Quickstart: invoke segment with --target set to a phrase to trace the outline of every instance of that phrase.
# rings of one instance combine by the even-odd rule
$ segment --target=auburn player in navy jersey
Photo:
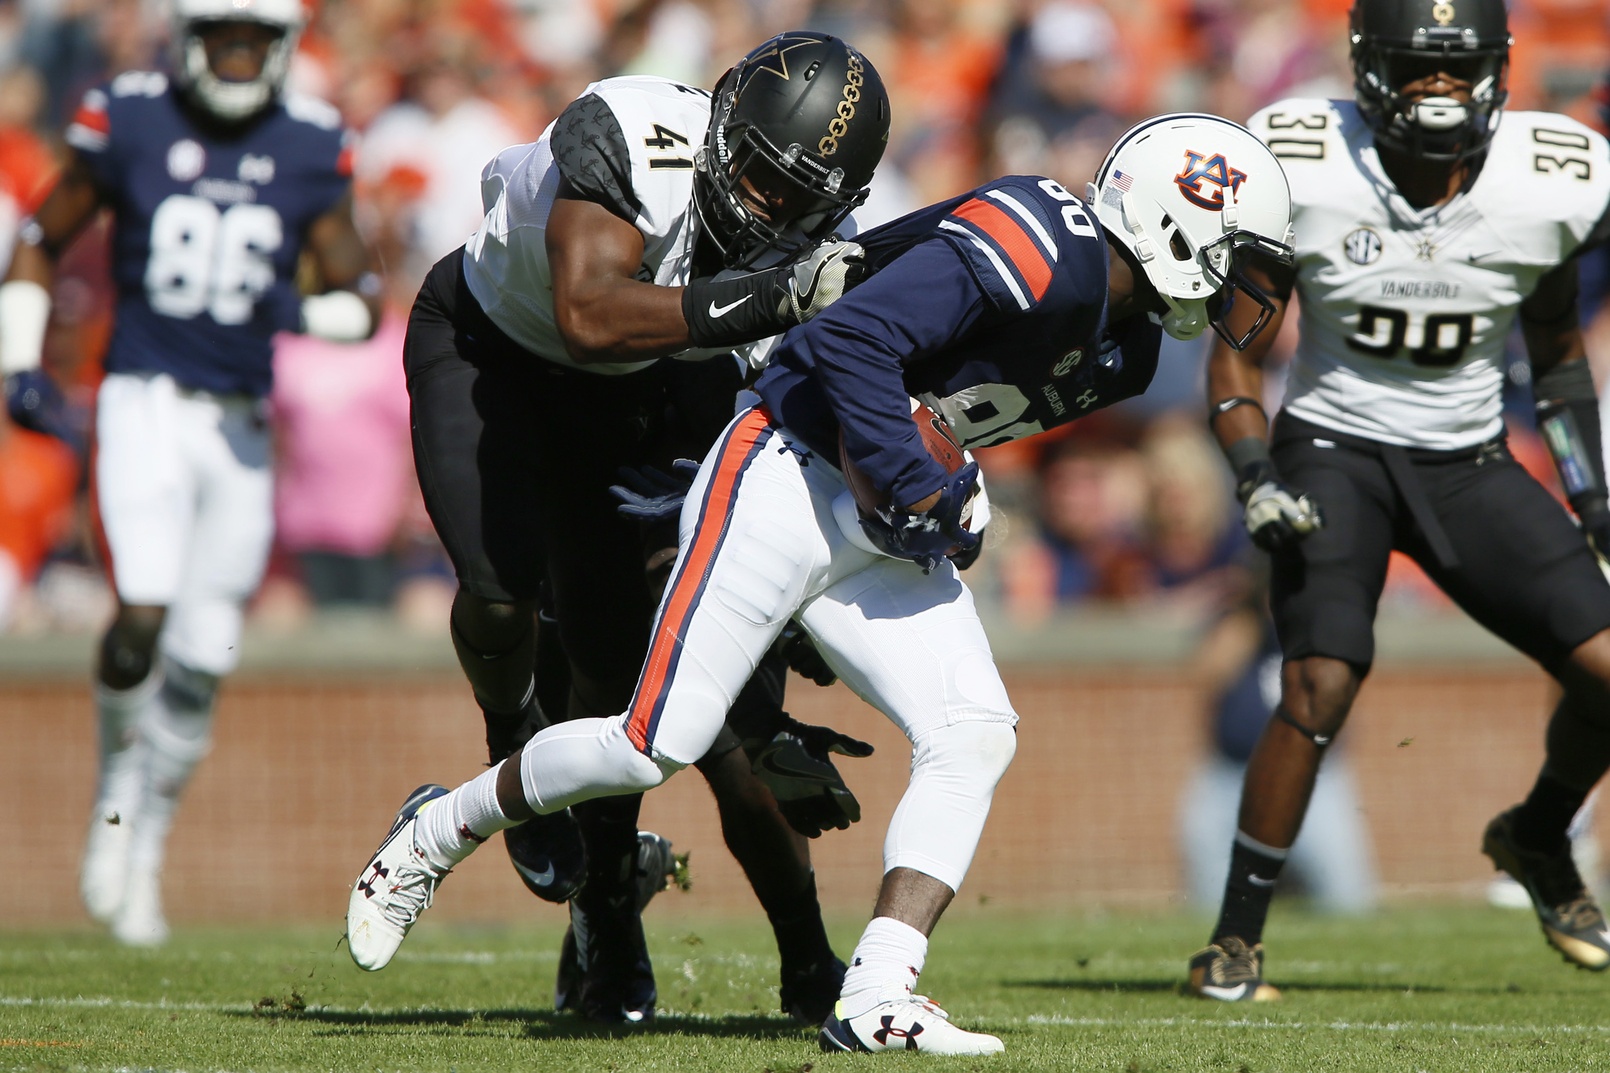
[[[172,73],[128,72],[89,92],[65,136],[70,148],[60,179],[24,227],[0,295],[0,349],[6,370],[38,366],[55,258],[101,208],[114,213],[112,262],[117,294],[115,324],[96,404],[94,502],[119,607],[100,648],[96,687],[101,747],[99,788],[80,880],[86,908],[124,943],[151,945],[168,937],[158,889],[164,846],[180,793],[209,746],[214,698],[221,678],[236,666],[243,604],[260,582],[272,536],[270,447],[263,406],[271,381],[271,335],[286,329],[349,342],[372,334],[379,290],[370,254],[354,229],[350,209],[350,148],[338,114],[326,103],[282,95],[281,86],[304,19],[299,0],[177,0],[174,7]],[[310,254],[325,292],[302,297],[293,283],[302,253]]]
[[[1144,390],[1155,367],[1162,329],[1185,339],[1224,325],[1232,307],[1257,306],[1233,344],[1243,347],[1267,318],[1269,301],[1242,273],[1255,258],[1289,261],[1290,195],[1279,163],[1248,130],[1213,116],[1166,116],[1134,128],[1115,145],[1085,203],[1051,178],[1009,177],[860,237],[872,276],[782,339],[756,387],[762,403],[735,417],[702,464],[683,505],[678,560],[658,612],[651,648],[629,707],[613,717],[575,720],[540,732],[510,758],[455,790],[423,786],[365,869],[349,910],[349,939],[391,956],[450,869],[490,833],[593,797],[647,790],[701,757],[719,733],[731,699],[791,621],[806,630],[831,670],[908,734],[913,746],[911,780],[886,836],[882,890],[819,1038],[825,1050],[909,1050],[980,1055],[1004,1049],[997,1036],[963,1030],[916,990],[930,931],[966,876],[995,788],[1015,752],[1015,715],[953,556],[969,553],[980,539],[963,524],[978,469],[971,461],[951,472],[931,458],[911,417],[913,395],[942,415],[964,447],[1025,437]],[[841,436],[846,458],[894,504],[869,511],[856,502],[839,467]]]

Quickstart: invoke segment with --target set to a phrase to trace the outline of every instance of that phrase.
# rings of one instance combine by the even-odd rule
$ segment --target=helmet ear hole
[[[1178,228],[1172,230],[1169,239],[1169,250],[1177,261],[1186,262],[1193,259],[1193,255],[1189,245]]]

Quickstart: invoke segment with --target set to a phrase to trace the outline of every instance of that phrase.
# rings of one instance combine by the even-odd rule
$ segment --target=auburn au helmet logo
[[[1223,154],[1206,155],[1187,149],[1185,165],[1174,180],[1188,201],[1205,209],[1216,211],[1223,208],[1223,189],[1228,188],[1234,193],[1247,177],[1246,173],[1229,166]]]

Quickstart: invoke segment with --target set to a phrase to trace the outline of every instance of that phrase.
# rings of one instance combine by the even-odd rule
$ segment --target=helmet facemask
[[[787,259],[830,232],[867,198],[868,188],[846,189],[843,169],[827,167],[796,141],[783,148],[773,144],[755,127],[748,125],[719,125],[713,117],[710,136],[695,156],[695,204],[706,234],[721,251],[726,268],[749,268],[769,250]],[[763,219],[751,207],[758,199],[781,209],[775,218]],[[730,110],[731,101],[718,102],[717,115]]]
[[[244,6],[222,4],[208,0],[181,0],[175,7],[171,44],[173,70],[181,86],[206,111],[224,122],[242,122],[266,108],[278,97],[287,75],[299,39],[302,22],[301,6],[296,0],[279,0]],[[239,81],[222,78],[212,68],[203,38],[210,29],[232,24],[255,25],[274,35],[256,77]]]
[[[876,70],[867,59],[834,36],[805,31],[778,34],[749,53],[719,81],[704,144],[695,156],[694,201],[705,235],[719,249],[726,268],[749,268],[768,254],[787,259],[831,233],[868,194],[868,185],[885,148],[889,126],[888,98]]]
[[[1407,155],[1437,161],[1457,161],[1485,151],[1496,129],[1498,114],[1507,98],[1508,44],[1479,47],[1471,32],[1442,32],[1432,30],[1414,47],[1383,42],[1355,32],[1353,40],[1355,91],[1359,107],[1378,144]],[[1403,88],[1440,72],[1471,86],[1468,104],[1450,96],[1424,97],[1415,102],[1403,93]]]

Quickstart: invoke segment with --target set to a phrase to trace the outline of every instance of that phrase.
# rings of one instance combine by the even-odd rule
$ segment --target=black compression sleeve
[[[1602,461],[1603,443],[1598,402],[1587,360],[1577,360],[1560,364],[1539,376],[1535,385],[1538,425],[1555,460],[1567,498],[1580,517],[1606,508],[1607,491]]]
[[[1247,436],[1230,445],[1225,451],[1237,481],[1236,491],[1239,499],[1244,503],[1249,495],[1261,484],[1279,480],[1267,442],[1254,436]]]
[[[788,304],[788,283],[792,269],[784,267],[719,280],[712,278],[693,280],[683,289],[682,306],[691,341],[697,347],[717,347],[743,344],[776,335],[797,323]]]

